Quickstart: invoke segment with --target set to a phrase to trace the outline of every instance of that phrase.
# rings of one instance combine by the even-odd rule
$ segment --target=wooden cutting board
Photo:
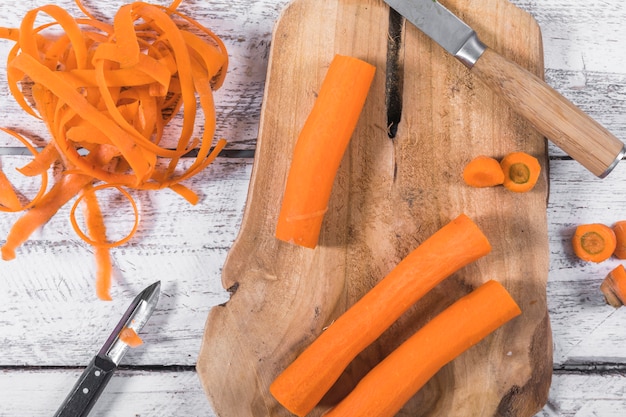
[[[532,416],[544,406],[551,380],[552,344],[546,301],[548,250],[546,210],[548,186],[546,141],[489,91],[461,65],[409,24],[404,25],[398,57],[404,76],[401,85],[403,108],[396,138],[388,138],[386,95],[389,8],[380,0],[295,0],[288,6],[275,27],[254,168],[241,230],[223,268],[223,285],[233,292],[229,302],[210,311],[197,367],[203,385],[215,411],[222,417],[290,416],[268,393],[270,383],[327,325],[385,275],[418,244],[463,211],[477,222],[493,245],[492,253],[441,283],[359,357],[311,415],[319,416],[340,398],[377,362],[430,318],[488,278],[501,281],[517,301],[524,313],[441,370],[404,408],[400,416]],[[318,249],[304,249],[274,239],[274,230],[294,144],[330,62],[335,53],[355,56],[376,65],[377,73],[366,106],[336,178]],[[532,17],[504,0],[448,0],[443,3],[476,29],[483,42],[541,77],[543,73],[541,33]],[[475,190],[463,184],[462,168],[474,155],[485,154],[500,158],[508,152],[524,150],[538,157],[544,168],[538,184],[530,193],[516,194],[499,187]]]

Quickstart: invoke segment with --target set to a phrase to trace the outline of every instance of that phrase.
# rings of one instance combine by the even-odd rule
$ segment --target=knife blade
[[[59,417],[84,417],[88,415],[116,370],[121,360],[130,347],[119,338],[120,331],[127,327],[133,329],[137,334],[143,328],[155,309],[158,302],[160,291],[160,280],[146,288],[135,297],[118,323],[99,351],[89,363],[54,416]]]
[[[400,14],[462,63],[532,125],[535,129],[595,175],[602,178],[609,174],[626,153],[624,143],[584,112],[535,75],[499,54],[484,44],[473,29],[451,12],[437,0],[383,0],[393,9]]]

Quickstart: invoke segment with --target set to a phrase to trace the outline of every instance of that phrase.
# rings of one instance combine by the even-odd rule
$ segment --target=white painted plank
[[[122,369],[116,372],[89,415],[93,417],[162,417],[166,416],[215,417],[199,383],[196,373],[192,371],[167,370],[163,372],[131,371]],[[2,395],[2,405],[0,409],[0,417],[28,416],[33,417],[49,417],[56,411],[80,374],[81,370],[0,370],[0,391]]]

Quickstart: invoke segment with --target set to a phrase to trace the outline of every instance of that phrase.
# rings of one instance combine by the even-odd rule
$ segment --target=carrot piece
[[[403,343],[364,377],[350,394],[323,416],[328,417],[350,416],[355,417],[368,416],[391,417],[445,365],[482,340],[501,326],[521,314],[521,310],[507,291],[499,282],[491,280],[485,283],[457,301],[434,318]]]
[[[58,210],[81,190],[86,185],[92,181],[91,177],[78,174],[69,174],[64,176],[61,181],[56,183],[48,192],[41,197],[38,204],[22,215],[13,225],[6,239],[5,243],[0,250],[3,260],[10,260],[15,258],[15,249],[25,242],[29,238],[32,233],[48,221]]]
[[[605,298],[605,301],[610,305],[616,308],[620,307],[626,303],[626,270],[622,264],[620,264],[611,271],[610,271],[601,284],[600,288]]]
[[[144,342],[141,338],[136,332],[135,330],[129,327],[124,327],[120,332],[118,336],[120,340],[132,348],[140,346]]]
[[[480,155],[471,160],[465,167],[463,173],[463,178],[466,184],[470,186],[479,188],[486,187],[490,187],[503,184],[504,180],[504,173],[499,162],[495,159],[491,157]]]
[[[10,181],[2,169],[0,167],[0,211],[17,211],[21,209],[22,205],[17,194],[14,189]]]
[[[614,231],[609,227],[603,224],[596,223],[592,224],[579,225],[576,230],[572,239],[572,243],[575,254],[581,259],[585,261],[598,263],[606,260],[610,258],[616,248],[616,237]]]
[[[534,157],[524,152],[514,152],[505,156],[500,163],[505,176],[503,186],[511,191],[521,193],[529,191],[534,187],[540,175],[541,167],[538,160]]]
[[[310,412],[330,388],[353,359],[377,338],[411,306],[440,282],[464,266],[489,253],[492,248],[485,236],[474,222],[466,214],[462,214],[436,232],[415,249],[363,297],[336,320],[276,378],[270,387],[270,391],[277,400],[290,411],[301,417]]]
[[[612,228],[616,238],[616,247],[613,254],[616,258],[621,259],[626,259],[626,220],[622,220],[615,223]]]
[[[327,207],[335,177],[346,149],[359,118],[375,73],[375,67],[354,57],[336,55],[332,61],[320,88],[319,93],[296,142],[278,219],[275,235],[278,239],[313,249],[317,244],[322,223]]]

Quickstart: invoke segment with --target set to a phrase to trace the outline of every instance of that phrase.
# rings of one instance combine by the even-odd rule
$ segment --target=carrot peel
[[[139,190],[171,189],[195,205],[199,197],[182,183],[208,166],[226,144],[222,138],[212,147],[216,125],[216,115],[212,92],[223,84],[228,66],[228,55],[223,41],[207,28],[176,10],[182,0],[173,0],[169,6],[158,6],[139,1],[120,7],[111,22],[97,20],[79,0],[74,1],[86,17],[74,18],[60,6],[48,5],[29,10],[17,29],[0,28],[0,37],[16,43],[7,58],[7,79],[10,92],[24,111],[46,123],[51,138],[40,153],[13,131],[2,129],[22,141],[33,152],[33,159],[17,171],[26,176],[42,175],[42,186],[39,194],[24,206],[19,205],[11,182],[0,173],[0,211],[25,211],[13,226],[2,249],[2,259],[14,259],[16,248],[76,195],[95,213],[97,182],[104,186]],[[97,263],[97,296],[102,299],[110,299],[109,291],[112,266],[108,249],[126,243],[135,231],[138,221],[137,205],[125,194],[134,207],[135,226],[128,237],[116,242],[108,242],[101,232],[104,228],[99,214],[90,215],[87,234],[76,227],[73,207],[71,221],[79,236],[94,247]],[[182,125],[178,136],[171,140],[165,135],[167,123],[182,112]],[[56,165],[63,168],[62,179],[47,191],[47,172]],[[195,123],[200,110],[205,114],[201,138],[194,138]],[[181,157],[193,149],[197,150],[195,160],[185,169],[181,168]],[[39,14],[46,14],[49,22],[37,26]],[[49,35],[47,30],[56,27],[65,33]],[[32,89],[19,88],[26,78],[32,85]],[[25,97],[32,90],[32,97]]]
[[[129,327],[124,327],[118,335],[119,339],[130,347],[133,348],[137,347],[143,344],[143,340],[141,338],[136,332],[135,330]]]

